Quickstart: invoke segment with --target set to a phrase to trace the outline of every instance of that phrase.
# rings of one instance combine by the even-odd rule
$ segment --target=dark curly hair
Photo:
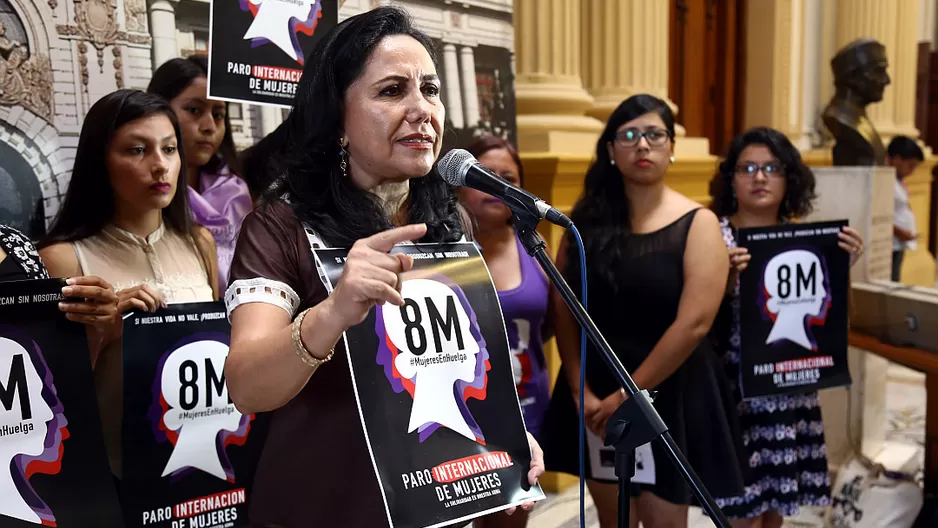
[[[617,274],[621,267],[617,264],[624,259],[627,238],[631,231],[630,210],[623,176],[618,167],[611,164],[608,144],[614,141],[617,130],[626,123],[649,113],[655,113],[662,119],[673,143],[675,131],[675,120],[672,110],[663,100],[648,94],[639,94],[628,98],[614,110],[596,144],[595,157],[585,176],[583,193],[574,206],[570,216],[582,235],[587,262],[603,262],[596,270],[608,283],[614,285],[620,283]],[[570,244],[565,273],[568,281],[579,282],[578,269],[578,255],[575,244]]]
[[[778,220],[783,221],[806,216],[813,210],[813,202],[816,198],[815,187],[815,178],[811,169],[803,162],[799,151],[784,134],[775,129],[764,127],[757,127],[748,130],[737,136],[732,140],[727,153],[710,185],[711,209],[718,217],[731,216],[738,211],[738,203],[732,186],[735,176],[735,169],[744,150],[750,145],[763,145],[769,149],[783,167],[786,183],[786,191],[778,212]]]

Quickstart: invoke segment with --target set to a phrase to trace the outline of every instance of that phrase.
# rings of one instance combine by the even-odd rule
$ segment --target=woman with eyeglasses
[[[754,128],[734,138],[711,186],[711,209],[719,216],[723,238],[729,249],[731,270],[721,311],[713,328],[713,337],[725,359],[729,378],[735,383],[739,376],[740,328],[739,274],[747,268],[750,256],[746,249],[737,245],[737,229],[778,225],[809,214],[816,196],[814,174],[802,161],[799,151],[781,132],[768,128]],[[783,516],[797,516],[800,506],[827,506],[830,502],[830,485],[821,412],[817,392],[753,398],[741,402],[737,386],[735,392],[750,471],[745,493],[736,497],[718,496],[717,502],[736,527],[778,528],[782,526]],[[863,250],[863,242],[859,234],[849,226],[840,233],[840,247],[851,254],[851,266],[857,261]]]
[[[657,393],[655,405],[676,442],[714,496],[734,496],[743,493],[743,452],[732,394],[721,361],[706,338],[719,308],[727,278],[729,263],[715,214],[664,185],[665,174],[673,161],[674,117],[667,103],[650,95],[636,95],[623,102],[612,114],[596,146],[596,156],[585,177],[584,190],[571,215],[583,237],[586,253],[589,313],[639,387]],[[579,394],[580,356],[580,329],[561,299],[555,296],[555,333],[563,364],[542,429],[545,461],[549,470],[578,474],[578,410],[581,397],[589,436],[585,470],[601,528],[617,526],[617,483],[608,453],[599,455],[607,420],[626,398],[598,351],[589,344],[584,393]],[[682,476],[657,442],[641,453],[641,465],[632,481],[631,525],[680,527],[688,525],[688,506],[694,499]],[[580,268],[576,245],[566,238],[558,252],[558,265],[575,292],[580,292]]]

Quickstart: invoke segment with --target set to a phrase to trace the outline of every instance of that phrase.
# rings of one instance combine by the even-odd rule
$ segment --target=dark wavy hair
[[[250,187],[252,195],[263,198],[269,196],[269,191],[283,173],[282,161],[283,155],[283,149],[286,144],[288,125],[286,121],[278,126],[274,131],[266,135],[259,141],[241,152],[241,163],[243,171],[243,177]]]
[[[786,191],[778,212],[778,220],[783,221],[806,216],[813,210],[812,202],[816,199],[814,174],[808,166],[803,163],[800,153],[784,134],[775,129],[764,127],[758,127],[747,130],[732,140],[725,158],[719,165],[718,172],[711,181],[710,190],[711,201],[710,209],[720,217],[734,215],[738,209],[738,202],[732,187],[735,176],[735,169],[742,153],[749,145],[760,145],[767,147],[782,165],[786,181]]]
[[[208,69],[207,57],[201,55],[195,55],[185,58],[174,58],[164,63],[155,71],[147,88],[148,92],[161,96],[167,101],[171,101],[181,93],[195,80],[201,77],[207,77]],[[227,166],[230,172],[238,176],[242,175],[242,169],[233,138],[231,125],[228,113],[229,103],[225,102],[226,111],[224,119],[225,133],[217,154],[202,169],[211,172],[218,172],[223,166]]]
[[[675,131],[675,121],[672,109],[662,100],[649,94],[639,94],[624,100],[611,114],[596,145],[595,157],[585,176],[583,193],[573,207],[571,218],[581,233],[588,262],[603,262],[602,266],[593,266],[610,284],[617,284],[618,263],[624,258],[626,239],[631,232],[630,209],[623,176],[618,167],[611,164],[608,145],[614,141],[617,130],[626,123],[646,114],[655,113],[662,119],[673,143]],[[567,262],[578,268],[578,254],[574,245],[570,244]],[[572,277],[579,283],[579,275]]]
[[[320,39],[307,59],[292,110],[287,122],[278,150],[285,155],[283,179],[269,191],[276,200],[284,193],[296,214],[330,244],[348,247],[356,241],[392,227],[380,199],[372,193],[355,185],[339,168],[339,143],[346,93],[350,85],[361,76],[374,49],[384,38],[397,35],[410,36],[422,44],[436,63],[436,50],[431,38],[416,28],[406,11],[386,5],[349,18],[339,24]],[[407,223],[427,223],[428,229],[424,241],[456,241],[463,235],[463,229],[455,193],[436,172],[435,167],[427,176],[411,179],[406,218]],[[356,126],[370,126],[366,122]]]
[[[40,243],[40,247],[46,247],[55,243],[77,241],[98,234],[115,216],[115,196],[109,178],[106,160],[110,143],[120,127],[131,122],[159,114],[165,115],[171,122],[176,135],[179,159],[184,160],[183,144],[176,114],[162,97],[136,89],[122,89],[104,96],[91,107],[84,120],[71,176],[63,202],[46,236]],[[163,221],[168,228],[185,235],[191,235],[193,229],[187,197],[186,166],[182,161],[175,193],[169,205],[162,210]]]

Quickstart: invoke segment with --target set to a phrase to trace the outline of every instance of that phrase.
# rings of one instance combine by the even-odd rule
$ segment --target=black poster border
[[[320,14],[312,33],[294,36],[298,42],[303,62],[294,62],[272,43],[268,42],[258,47],[245,44],[244,39],[232,40],[234,33],[230,26],[226,26],[224,32],[216,32],[216,14],[217,4],[225,3],[226,9],[236,2],[250,2],[250,0],[209,0],[209,28],[208,51],[207,94],[210,99],[234,103],[255,105],[280,109],[291,109],[296,96],[295,92],[291,97],[277,97],[272,95],[252,94],[241,97],[231,95],[231,91],[240,92],[240,88],[230,85],[228,81],[243,76],[224,72],[224,76],[213,72],[217,68],[225,69],[214,62],[219,60],[215,48],[219,45],[227,50],[235,48],[235,53],[243,53],[245,62],[240,64],[268,66],[276,68],[303,71],[308,57],[323,35],[334,28],[338,23],[339,0],[315,0],[319,4]],[[298,90],[302,79],[295,81],[279,80],[275,82],[293,84],[293,90]],[[226,53],[225,60],[232,59],[231,53]],[[245,24],[237,23],[239,28]],[[248,77],[255,79],[253,73]],[[268,64],[262,64],[257,61],[263,61]],[[250,87],[243,90],[248,93]]]
[[[376,458],[364,412],[351,354],[346,353],[360,423],[363,429],[372,469],[382,495],[382,501],[389,526],[397,528],[393,521],[388,496],[390,490],[386,489]],[[422,528],[440,528],[460,525],[478,518],[519,506],[525,502],[543,500],[547,497],[538,483],[536,486],[531,486],[531,490],[537,489],[538,494],[521,498],[517,501],[472,514],[467,514],[460,517],[425,526]],[[428,252],[434,251],[446,251],[441,248],[447,248],[451,251],[457,251],[456,247],[469,250],[470,256],[480,260],[493,291],[495,291],[494,283],[489,269],[477,246],[469,242],[457,242],[446,244],[436,244],[422,243],[397,246],[391,250],[391,254],[402,252],[403,248],[420,248]],[[313,255],[319,276],[331,296],[334,287],[320,258],[321,252],[340,251],[349,251],[343,248],[323,247],[314,246]],[[527,429],[517,392],[513,390],[515,405],[527,436]],[[499,319],[505,321],[501,306],[496,295],[495,302],[498,308]],[[342,341],[347,352],[349,342],[347,332],[342,332]],[[533,454],[528,446],[528,462],[533,458]],[[507,343],[507,332],[503,327],[502,331]],[[374,306],[369,315],[376,312]],[[526,469],[523,474],[527,475]]]
[[[735,235],[738,247],[751,248],[749,237],[761,235],[773,236],[777,233],[794,233],[810,229],[816,230],[815,234],[806,234],[802,243],[797,236],[758,240],[759,245],[779,244],[779,249],[753,256],[750,266],[741,274],[739,295],[740,325],[739,368],[738,381],[742,400],[764,397],[805,394],[825,389],[846,386],[852,383],[848,361],[849,300],[850,280],[849,254],[837,245],[838,233],[850,223],[846,220],[835,220],[806,223],[791,223],[767,227],[739,229]],[[843,332],[836,334],[830,333],[822,334],[824,347],[817,343],[817,352],[793,354],[787,359],[768,359],[768,350],[801,351],[804,347],[783,337],[770,345],[760,345],[747,348],[747,340],[757,335],[763,341],[776,323],[767,321],[763,314],[753,315],[752,302],[765,299],[761,275],[771,259],[781,252],[807,248],[813,253],[828,253],[821,261],[829,288],[830,302],[824,317],[843,321]],[[815,360],[822,356],[830,356],[831,365],[818,365],[818,378],[812,383],[793,383],[780,386],[774,377],[782,375],[775,369],[781,362]],[[825,250],[820,251],[809,240],[826,237]],[[772,372],[755,374],[755,366],[772,364]],[[791,371],[814,370],[806,366]],[[756,292],[756,300],[744,295]],[[835,294],[841,302],[833,302]],[[824,328],[833,328],[825,321]],[[752,358],[754,353],[764,358]],[[831,325],[840,323],[831,320]]]

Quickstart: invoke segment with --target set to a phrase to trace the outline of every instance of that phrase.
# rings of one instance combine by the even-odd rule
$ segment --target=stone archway
[[[13,121],[21,124],[42,122],[39,117],[19,108],[18,117],[11,114],[0,115],[0,222],[17,228],[26,233],[34,240],[45,234],[47,224],[57,208],[59,195],[57,182],[61,181],[62,167],[52,167],[48,155],[56,150],[57,142],[55,137],[47,138],[38,133],[33,140],[23,127],[9,122],[13,116],[18,118]],[[41,130],[55,130],[46,123]]]
[[[45,207],[41,187],[34,170],[28,161],[8,143],[0,141],[0,224],[11,226],[23,232],[33,240],[36,240],[45,234]]]

